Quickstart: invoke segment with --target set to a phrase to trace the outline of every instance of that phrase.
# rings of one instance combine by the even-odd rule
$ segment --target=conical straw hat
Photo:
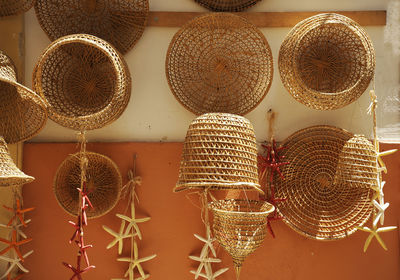
[[[29,176],[25,174],[16,166],[11,157],[9,153],[7,145],[3,138],[0,135],[0,186],[3,187],[13,186],[17,186],[29,183],[33,181],[34,177]]]
[[[36,135],[44,127],[47,120],[47,110],[44,100],[38,95],[31,90],[17,82],[17,78],[15,68],[12,61],[4,52],[0,51],[0,136],[3,136],[7,143],[14,143],[27,140]]]
[[[0,0],[0,17],[7,16],[15,15],[26,12],[27,11],[33,6],[34,2],[34,0]]]

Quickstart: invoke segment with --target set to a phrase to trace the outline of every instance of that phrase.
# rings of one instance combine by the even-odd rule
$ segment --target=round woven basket
[[[371,202],[373,191],[367,183],[362,187],[360,182],[352,182],[361,174],[365,174],[365,170],[369,171],[369,161],[364,171],[358,164],[362,159],[369,158],[370,150],[366,149],[357,149],[352,147],[355,140],[352,134],[342,129],[330,126],[314,126],[299,131],[293,134],[281,144],[287,148],[282,150],[281,153],[290,164],[281,167],[285,180],[275,180],[276,196],[287,198],[285,202],[280,203],[277,208],[283,216],[286,223],[297,232],[307,237],[319,240],[337,240],[348,236],[356,231],[358,226],[362,226],[369,218],[373,209]],[[341,170],[337,166],[343,166],[346,168]],[[347,158],[350,151],[352,158]],[[349,172],[342,176],[344,170]],[[360,142],[363,147],[366,143]]]
[[[264,240],[266,233],[267,216],[274,211],[274,206],[266,202],[250,200],[221,200],[209,203],[213,213],[213,230],[215,238],[224,249],[232,256],[237,276],[239,275],[241,267],[246,257],[255,251],[261,245]]]
[[[4,53],[0,50],[0,135],[4,137],[4,138],[7,143],[14,143],[27,140],[38,134],[45,125],[47,120],[47,109],[44,100],[38,95],[31,90],[17,82],[16,69],[11,59]]]
[[[86,173],[87,180],[88,194],[89,199],[93,205],[93,209],[89,207],[86,211],[88,218],[94,218],[102,216],[112,210],[118,201],[121,192],[122,184],[122,178],[119,170],[115,163],[109,158],[100,154],[87,151],[86,155],[88,159],[88,165]],[[81,153],[77,153],[67,157],[59,167],[55,176],[54,183],[54,192],[59,205],[68,213],[76,217],[79,210],[79,192],[77,189],[81,184],[81,174],[80,159]]]
[[[0,17],[15,15],[23,13],[27,11],[33,6],[34,2],[34,0],[0,0]]]
[[[351,19],[341,15],[331,13],[329,14],[320,14],[306,19],[297,24],[288,34],[281,46],[279,54],[279,70],[283,84],[292,96],[301,103],[315,109],[322,110],[338,109],[351,103],[360,97],[368,87],[374,74],[375,66],[375,52],[371,41],[364,29]]]
[[[261,1],[262,0],[195,0],[195,3],[196,2],[203,6],[212,11],[227,12],[239,12],[247,9],[252,6]]]
[[[174,36],[169,46],[166,61],[166,74],[171,91],[179,102],[188,110],[198,115],[209,112],[222,112],[243,115],[254,109],[264,98],[270,87],[273,74],[273,64],[271,50],[265,37],[255,26],[243,18],[232,14],[222,13],[214,13],[198,17],[183,26]]]
[[[7,145],[3,137],[0,136],[0,187],[18,186],[32,182],[34,179],[34,177],[25,174],[16,166],[11,157],[9,153]]]
[[[41,56],[34,70],[33,77],[34,89],[49,103],[49,117],[54,121],[63,126],[80,131],[100,128],[116,120],[124,111],[129,101],[131,92],[131,80],[128,67],[122,56],[107,42],[94,36],[85,34],[76,34],[63,37],[52,43]]]
[[[185,139],[179,173],[179,178],[174,191],[176,192],[188,189],[197,188],[220,189],[255,189],[262,192],[258,181],[257,164],[257,146],[253,128],[250,122],[243,117],[225,113],[209,113],[196,118],[190,125]]]
[[[122,53],[125,53],[131,49],[141,37],[147,24],[149,8],[148,0],[119,0],[115,1],[101,0],[60,0],[56,1],[50,0],[36,0],[35,5],[35,9],[37,17],[41,26],[51,40],[53,41],[61,37],[72,34],[90,34],[101,38],[109,42]]]

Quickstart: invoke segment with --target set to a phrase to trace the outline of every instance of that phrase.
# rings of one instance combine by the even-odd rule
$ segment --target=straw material
[[[270,87],[273,74],[273,64],[271,50],[265,37],[255,26],[243,18],[232,14],[220,13],[214,13],[198,17],[183,26],[174,36],[169,47],[166,60],[166,74],[171,91],[179,102],[188,110],[198,115],[209,112],[222,112],[243,115],[254,109],[264,98]]]
[[[239,272],[242,265],[246,257],[255,251],[261,245],[264,240],[266,233],[267,216],[274,211],[274,206],[266,202],[250,200],[221,200],[209,203],[214,216],[213,223],[213,230],[215,238],[219,243],[232,257],[236,271]]]
[[[34,0],[0,0],[0,17],[15,15],[23,13],[29,10],[33,5]]]
[[[88,197],[93,205],[93,209],[89,207],[86,211],[88,217],[91,218],[99,217],[109,212],[118,202],[122,186],[122,178],[119,170],[115,163],[109,158],[101,154],[90,152],[85,152],[88,159],[88,164],[86,172],[87,186],[89,193]],[[76,217],[79,210],[79,191],[77,190],[81,185],[81,174],[80,159],[81,153],[77,153],[67,157],[57,170],[54,182],[54,190],[56,198],[60,206],[68,213]]]
[[[18,168],[13,161],[9,153],[7,145],[3,137],[0,136],[0,187],[18,186],[32,182],[35,178],[25,174],[20,170]]]
[[[81,33],[94,35],[107,41],[122,53],[128,52],[136,43],[142,35],[147,24],[149,8],[148,0],[119,0],[115,1],[99,0],[60,0],[56,1],[50,0],[36,0],[35,9],[37,17],[41,26],[51,40],[52,41],[67,35]]]
[[[282,44],[279,53],[279,69],[283,84],[292,96],[301,103],[315,109],[322,110],[338,109],[351,103],[360,97],[368,87],[374,74],[375,66],[375,52],[371,41],[366,32],[353,20],[341,15],[331,13],[316,15],[300,22],[291,30]]]
[[[4,53],[0,50],[0,135],[3,136],[7,143],[14,143],[27,140],[38,134],[45,125],[47,120],[47,109],[44,100],[38,95],[31,90],[22,85],[17,82],[16,69],[11,59]]]
[[[281,145],[287,147],[280,152],[290,164],[281,167],[285,180],[276,179],[275,185],[277,197],[284,197],[288,200],[279,204],[278,209],[284,217],[284,221],[293,229],[299,233],[310,238],[321,240],[334,240],[344,238],[356,231],[356,227],[361,226],[368,220],[372,212],[371,199],[374,191],[369,188],[368,176],[371,163],[370,159],[371,147],[366,142],[346,131],[332,126],[315,126],[298,131],[285,140]],[[359,162],[364,162],[362,167],[360,167]],[[354,180],[362,176],[362,180]]]
[[[174,190],[176,192],[188,189],[196,188],[223,189],[233,189],[238,188],[249,189],[254,188],[262,192],[258,181],[257,158],[257,146],[253,128],[250,122],[243,117],[235,115],[223,113],[209,113],[196,118],[190,125],[186,135],[180,167],[178,181]]]
[[[195,2],[196,2],[203,6],[212,11],[229,12],[239,12],[245,10],[262,0],[195,0]]]
[[[94,36],[83,34],[76,34],[60,38],[49,46],[41,56],[34,70],[33,77],[34,88],[40,95],[46,99],[49,105],[49,117],[60,125],[80,131],[94,129],[103,127],[118,119],[125,109],[129,101],[131,92],[131,80],[129,70],[122,56],[107,42]]]

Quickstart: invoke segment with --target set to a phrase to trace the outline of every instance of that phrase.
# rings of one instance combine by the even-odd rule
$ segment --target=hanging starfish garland
[[[19,241],[17,239],[17,233],[14,229],[12,232],[12,236],[11,240],[7,240],[2,238],[0,238],[0,242],[5,243],[8,245],[6,248],[1,251],[0,250],[0,255],[3,255],[12,249],[13,249],[16,254],[17,254],[19,258],[23,263],[24,259],[24,258],[19,249],[19,246],[27,243],[33,240],[31,239],[33,238],[26,239]]]
[[[25,221],[23,217],[23,214],[34,210],[34,208],[21,209],[21,204],[20,199],[17,198],[16,201],[16,208],[13,208],[3,205],[4,208],[9,211],[13,213],[13,217],[11,218],[7,224],[7,226],[10,226],[16,218],[17,219],[18,219],[24,227],[27,227],[27,223]]]
[[[0,279],[2,279],[8,276],[16,266],[18,269],[25,273],[27,273],[30,271],[23,266],[22,266],[21,262],[22,262],[18,255],[15,255],[14,258],[4,257],[6,256],[0,256],[0,260],[9,263],[8,269],[6,271],[3,276],[0,277]],[[33,253],[33,250],[30,251],[24,255],[23,254],[23,259],[25,259]]]
[[[114,240],[108,244],[106,248],[109,249],[111,248],[118,243],[118,253],[119,255],[122,254],[123,246],[123,241],[124,239],[133,237],[137,235],[137,233],[133,234],[129,231],[126,232],[125,229],[125,221],[123,220],[121,224],[120,229],[118,233],[115,232],[109,228],[107,226],[103,225],[103,229],[113,236],[114,236]]]
[[[132,228],[134,228],[135,232],[140,240],[142,239],[142,235],[140,230],[137,224],[149,221],[151,219],[150,217],[140,218],[136,218],[135,211],[135,206],[133,200],[131,203],[131,217],[129,217],[125,215],[120,214],[116,214],[116,216],[124,221],[127,221],[128,223],[125,233],[126,234],[131,231]]]

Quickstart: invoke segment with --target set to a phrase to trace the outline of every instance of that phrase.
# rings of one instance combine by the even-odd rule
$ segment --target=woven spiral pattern
[[[315,109],[322,110],[338,109],[351,103],[360,97],[368,87],[374,74],[375,66],[375,52],[371,40],[365,31],[354,21],[344,16],[336,14],[320,14],[301,21],[291,30],[282,44],[279,53],[279,69],[283,84],[292,96],[301,103]]]
[[[35,178],[25,174],[20,170],[18,168],[13,161],[9,153],[7,145],[3,137],[0,136],[0,187],[18,186],[32,182]]]
[[[0,50],[0,135],[3,136],[7,143],[14,143],[27,140],[38,134],[45,125],[47,120],[47,109],[44,100],[38,95],[31,90],[22,85],[17,82],[16,69],[11,59],[4,53]]]
[[[246,257],[255,251],[263,243],[266,233],[267,216],[274,211],[274,206],[266,202],[250,200],[232,200],[221,200],[209,203],[214,216],[213,223],[213,230],[215,238],[224,249],[232,256],[235,268],[240,268]]]
[[[34,0],[0,0],[0,17],[15,15],[23,13],[27,11],[33,6],[34,2]]]
[[[88,181],[87,185],[89,192],[89,199],[93,205],[93,208],[88,208],[86,212],[89,218],[95,218],[104,215],[113,209],[119,199],[122,186],[122,178],[119,170],[115,163],[109,158],[103,155],[97,153],[87,152],[88,164],[86,175]],[[79,191],[76,189],[81,186],[81,174],[80,159],[81,153],[77,153],[67,157],[59,167],[55,176],[54,183],[54,192],[59,205],[68,213],[76,217],[79,210]]]
[[[185,108],[198,115],[209,112],[222,112],[243,115],[249,112],[259,104],[268,92],[271,84],[273,73],[273,64],[271,51],[267,41],[264,36],[255,26],[239,16],[223,13],[215,13],[198,17],[183,26],[174,36],[169,47],[166,60],[166,73],[169,85],[175,97]]]
[[[341,178],[338,173],[339,158],[342,157],[342,164],[348,170],[355,166],[355,175],[359,174],[360,169],[358,165],[359,159],[366,157],[370,151],[352,149],[353,134],[338,128],[329,126],[315,126],[298,131],[285,140],[281,145],[288,147],[280,152],[290,163],[282,168],[284,180],[277,179],[275,183],[277,197],[284,197],[288,200],[279,204],[278,209],[283,216],[286,223],[297,232],[310,238],[321,240],[334,240],[344,238],[356,231],[356,226],[362,226],[369,218],[372,212],[371,198],[373,193],[372,189],[348,182],[348,176]],[[350,160],[343,156],[350,150],[355,153]],[[343,159],[347,160],[345,166],[344,163]]]
[[[195,2],[196,2],[203,6],[212,11],[227,12],[237,12],[245,10],[262,0],[195,0]]]
[[[114,1],[104,0],[36,0],[35,7],[36,14],[40,24],[43,29],[52,41],[64,36],[74,34],[89,34],[94,35],[103,39],[110,43],[123,54],[131,49],[141,37],[147,24],[149,8],[148,0],[118,0]]]
[[[253,128],[250,122],[243,117],[235,115],[223,113],[209,113],[196,118],[190,125],[185,139],[179,173],[179,178],[174,191],[180,191],[193,188],[228,189],[241,188],[249,189],[254,188],[261,191],[258,180],[257,165],[257,150],[256,141]]]
[[[83,34],[76,34],[60,38],[54,42],[45,50],[35,68],[33,75],[34,89],[49,103],[49,117],[54,121],[63,126],[80,131],[100,128],[116,120],[124,111],[129,101],[131,92],[131,80],[129,70],[122,56],[107,42],[94,36]]]

